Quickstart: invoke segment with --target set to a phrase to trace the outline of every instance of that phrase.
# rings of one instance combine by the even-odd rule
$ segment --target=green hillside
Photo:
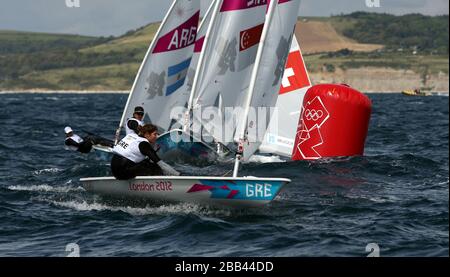
[[[29,32],[5,31],[0,30],[0,54],[32,53],[60,49],[78,49],[104,43],[111,39],[85,36],[58,34],[36,33]]]
[[[136,30],[132,30],[119,37],[93,37],[69,35],[0,31],[0,90],[50,89],[55,90],[129,90],[148,46],[160,24],[153,23]],[[409,69],[421,74],[425,71],[430,74],[441,72],[448,74],[448,16],[434,17],[418,15],[398,16],[362,13],[324,18],[308,18],[300,20],[300,32],[307,32],[308,24],[301,25],[303,20],[329,22],[334,31],[347,37],[350,42],[385,45],[384,49],[368,53],[357,52],[348,50],[320,50],[324,52],[306,56],[305,60],[310,71],[314,72],[325,66],[331,72],[337,68],[347,69],[367,66]],[[302,48],[316,49],[314,42],[307,39],[301,42]]]
[[[129,89],[139,66],[152,39],[157,29],[160,24],[151,24],[137,30],[131,31],[121,37],[113,38],[102,38],[71,35],[66,35],[4,31],[0,31],[0,90],[16,89],[21,90],[31,89],[72,90],[122,90]]]
[[[134,51],[136,50],[143,55],[148,47],[159,27],[159,23],[153,23],[148,25],[137,30],[131,31],[120,37],[103,44],[96,45],[91,47],[84,48],[79,51],[82,53],[96,53],[101,54],[111,52],[121,52]]]
[[[400,16],[385,14],[358,12],[349,15],[337,16],[331,18],[338,30],[345,36],[362,43],[383,43],[387,48],[396,49],[401,48],[439,54],[449,54],[449,16],[447,15],[430,17],[419,14],[411,14]]]

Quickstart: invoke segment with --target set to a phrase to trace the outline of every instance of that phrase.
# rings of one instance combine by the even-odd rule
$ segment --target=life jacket
[[[131,121],[135,121],[137,122],[139,126],[143,126],[145,122],[137,120],[136,118],[129,118],[126,123],[125,126],[126,135],[131,134],[136,134],[136,132],[128,127],[128,122]]]
[[[135,163],[139,163],[146,159],[146,156],[140,152],[139,148],[139,144],[142,142],[148,142],[148,140],[142,137],[141,137],[134,133],[127,135],[113,147],[113,153],[114,153],[121,156],[126,158],[134,162]]]

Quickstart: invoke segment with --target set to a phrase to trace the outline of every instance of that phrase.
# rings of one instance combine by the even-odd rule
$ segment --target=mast
[[[155,35],[153,38],[151,43],[149,49],[148,49],[143,61],[141,64],[135,79],[125,106],[120,122],[118,129],[116,130],[115,139],[115,144],[117,144],[120,134],[120,132],[123,127],[124,122],[126,117],[126,112],[127,110],[133,95],[135,91],[135,88],[139,79],[141,75],[146,62],[153,51],[154,48],[161,31],[167,20],[173,11],[174,7],[178,0],[174,0],[168,12],[164,18]]]
[[[255,89],[256,79],[259,71],[259,67],[261,60],[265,42],[273,16],[275,10],[275,6],[278,5],[278,0],[270,1],[268,12],[266,16],[266,20],[261,37],[256,57],[255,64],[253,68],[249,89],[245,103],[244,107],[245,107],[242,127],[238,131],[239,136],[238,149],[236,154],[233,173],[233,178],[237,177],[240,161],[242,157],[244,149],[244,143],[247,138],[246,134],[247,130],[247,122],[251,103]]]
[[[200,72],[203,70],[204,64],[205,50],[209,40],[210,34],[212,30],[212,26],[214,25],[215,21],[223,0],[214,0],[216,1],[211,20],[207,30],[203,44],[203,47],[200,54],[196,72],[194,78],[193,83],[188,102],[188,106],[185,114],[185,118],[183,128],[183,132],[187,132],[189,125],[190,115],[193,108],[194,97],[195,97],[199,81]],[[211,4],[205,17],[205,19],[212,8],[213,4]]]

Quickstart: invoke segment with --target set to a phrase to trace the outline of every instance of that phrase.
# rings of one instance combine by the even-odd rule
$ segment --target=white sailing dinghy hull
[[[118,180],[113,177],[104,177],[84,178],[80,179],[85,189],[90,192],[101,195],[125,198],[130,199],[143,199],[158,202],[188,202],[207,205],[219,206],[242,207],[256,207],[265,205],[273,201],[280,192],[284,185],[292,181],[284,178],[228,177],[200,177],[194,176],[190,177],[184,176],[179,177],[173,176],[139,176],[129,180]]]
[[[101,145],[93,145],[92,150],[93,148],[93,151],[99,159],[106,161],[109,161],[112,157],[113,156],[112,147],[105,146]]]

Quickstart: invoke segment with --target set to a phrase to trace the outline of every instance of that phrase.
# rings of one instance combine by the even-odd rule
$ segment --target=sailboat
[[[131,117],[133,107],[137,105],[143,106],[146,111],[144,122],[156,124],[161,134],[157,140],[158,155],[165,160],[181,160],[199,163],[215,161],[227,155],[229,151],[225,146],[218,152],[215,144],[206,143],[194,132],[189,133],[182,130],[181,118],[177,118],[176,108],[182,108],[187,106],[188,99],[192,89],[193,81],[197,71],[198,61],[204,42],[207,30],[210,24],[214,6],[214,1],[209,7],[198,28],[193,45],[194,33],[189,33],[190,42],[182,49],[174,49],[181,55],[189,57],[182,61],[174,55],[173,51],[166,51],[154,50],[161,47],[152,43],[149,48],[139,70],[125,106],[116,135],[116,144],[127,119]],[[183,9],[180,3],[174,2],[166,17],[178,15]],[[103,156],[107,153],[112,154],[112,148],[95,145],[93,149]],[[189,18],[185,23],[193,24],[193,18]],[[171,40],[175,41],[183,39],[183,33],[179,37]],[[171,54],[161,58],[162,52],[167,52]],[[167,23],[166,19],[162,22],[161,27]],[[151,67],[158,68],[150,73]],[[163,36],[158,40],[164,40]],[[157,32],[155,38],[159,37]],[[154,72],[161,72],[160,74]]]
[[[182,87],[179,88],[180,92],[175,104],[169,103],[164,103],[172,109],[169,114],[169,109],[166,109],[165,117],[171,120],[169,127],[166,124],[166,131],[159,136],[156,143],[159,149],[158,154],[163,160],[178,160],[199,162],[208,161],[215,161],[226,155],[227,151],[223,151],[219,153],[213,144],[205,143],[198,134],[193,132],[189,133],[182,130],[182,124],[184,108],[187,104],[192,91],[193,82],[198,71],[198,63],[200,54],[204,44],[206,33],[210,24],[214,7],[214,1],[209,7],[199,26],[194,47],[190,65],[188,69],[185,81]],[[145,104],[151,108],[155,103],[150,101]],[[177,115],[175,108],[183,108]]]
[[[194,93],[190,95],[187,113],[195,119],[194,109],[204,106],[217,106],[221,108],[229,106],[241,106],[245,112],[239,115],[239,125],[235,126],[232,134],[237,150],[233,177],[171,176],[142,176],[129,180],[117,180],[112,177],[81,178],[85,190],[105,195],[146,199],[160,201],[185,201],[211,205],[244,206],[258,206],[270,203],[290,180],[285,178],[238,177],[239,163],[248,159],[258,148],[261,142],[249,136],[255,124],[248,122],[250,107],[273,107],[276,102],[286,60],[293,35],[300,0],[293,0],[263,1],[233,0],[215,0],[214,8],[199,59],[199,70],[193,84]],[[174,16],[171,11],[180,3],[185,4],[195,2],[175,0],[154,40],[157,45],[161,37],[171,38],[168,31],[184,24],[169,27],[167,23],[171,19],[180,21],[180,15]],[[227,142],[213,130],[217,123],[206,124],[207,131],[217,142]],[[153,73],[141,67],[138,76],[146,72],[145,76],[149,76]],[[131,107],[139,102],[132,102],[129,98],[127,106]],[[169,128],[170,123],[162,120],[160,124]],[[219,27],[224,28],[222,33],[217,31]],[[223,74],[228,71],[236,74]],[[138,80],[133,87],[139,86]],[[233,59],[238,62],[230,63]]]
[[[303,57],[299,43],[295,35],[294,35],[286,65],[276,105],[278,113],[272,117],[262,143],[259,148],[260,153],[269,153],[273,155],[278,155],[287,158],[291,158],[294,148],[295,138],[298,126],[300,115],[300,108],[302,105],[304,97],[307,91],[311,86],[311,82]]]
[[[249,118],[250,108],[253,107],[275,107],[289,51],[294,35],[295,28],[300,1],[279,0],[270,2],[262,35],[251,77],[249,89],[245,99],[243,121],[238,127],[235,138],[238,146],[233,173],[233,177],[237,177],[241,160],[247,161],[258,149],[261,145],[261,141],[258,136],[258,132],[261,124],[255,122]],[[258,121],[262,121],[265,126],[263,136],[270,124],[258,117]]]
[[[157,141],[158,155],[165,160],[170,160],[174,157],[188,159],[195,157],[199,160],[217,160],[216,149],[200,140],[195,140],[188,134],[182,133],[180,129],[176,128],[177,121],[171,113],[174,107],[182,107],[187,105],[193,78],[198,61],[198,57],[202,48],[203,40],[211,17],[213,4],[211,4],[199,26],[200,0],[191,1],[174,1],[149,47],[137,74],[123,111],[119,126],[116,132],[115,140],[117,144],[121,131],[126,123],[127,119],[131,117],[135,106],[142,106],[145,110],[144,122],[156,124],[162,134]],[[103,158],[112,154],[112,148],[94,145],[93,149]],[[184,139],[187,135],[188,139]]]

